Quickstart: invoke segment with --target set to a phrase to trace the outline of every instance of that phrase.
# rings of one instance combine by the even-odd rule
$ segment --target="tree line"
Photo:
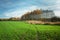
[[[0,21],[20,21],[20,18],[16,17],[18,18],[14,17],[10,17],[12,18],[4,18],[0,19]]]
[[[42,13],[42,10],[35,10],[33,11],[25,13],[27,14],[22,15],[21,20],[35,20],[37,19],[32,18],[31,15],[38,15]],[[55,16],[51,18],[42,18],[36,20],[44,21],[46,21],[50,22],[48,21],[53,22],[60,22],[60,17]]]
[[[42,10],[37,10],[39,9],[32,11],[31,12],[27,12],[27,13],[21,16],[21,18],[19,17],[13,17],[4,19],[0,19],[0,21],[20,21],[31,20],[37,20],[35,19],[30,16],[33,15],[38,15],[42,13]],[[51,19],[42,18],[38,19],[38,20],[45,21],[57,22],[60,22],[60,17],[55,17],[57,16],[50,18]]]

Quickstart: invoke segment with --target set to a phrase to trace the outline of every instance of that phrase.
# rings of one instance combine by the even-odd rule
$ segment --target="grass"
[[[17,21],[0,21],[0,40],[60,40],[60,25],[41,25],[29,24],[25,22]]]

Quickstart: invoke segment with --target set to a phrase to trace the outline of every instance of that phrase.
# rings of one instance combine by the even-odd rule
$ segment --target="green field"
[[[25,22],[17,21],[0,21],[0,40],[60,40],[60,25],[41,25],[29,24]]]

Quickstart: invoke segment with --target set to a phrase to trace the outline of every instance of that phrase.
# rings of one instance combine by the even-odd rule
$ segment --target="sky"
[[[44,9],[54,10],[55,15],[60,17],[60,0],[0,0],[0,18],[5,18],[16,17],[20,17],[27,12],[29,12],[37,9],[41,9],[46,10]]]

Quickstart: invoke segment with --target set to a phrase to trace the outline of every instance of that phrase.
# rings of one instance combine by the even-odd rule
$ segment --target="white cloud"
[[[56,0],[56,4],[55,7],[56,11],[54,11],[56,16],[60,17],[60,0]]]
[[[55,5],[52,5],[52,9],[53,8],[56,10],[60,10],[60,0],[56,0]]]
[[[54,10],[55,15],[60,16],[60,12],[59,12],[60,11],[60,0],[50,0],[50,2],[52,2],[51,4],[53,4],[53,5],[44,6],[44,5],[41,6],[40,4],[39,6],[34,6],[34,5],[32,5],[28,7],[26,7],[22,9],[20,8],[15,10],[10,10],[6,12],[4,14],[6,17],[20,17],[21,15],[25,14],[26,12],[31,11],[33,10],[42,8],[42,9],[51,9]],[[10,2],[7,5],[9,5],[12,4],[12,6],[19,5],[21,6],[22,4],[26,4],[25,2],[23,2],[19,4],[18,2],[17,4],[13,5],[13,3],[10,3]],[[48,0],[45,1],[48,2]],[[10,6],[8,6],[9,8]],[[48,3],[48,4],[50,4]],[[53,1],[53,2],[52,1]]]
[[[59,17],[60,17],[60,11],[54,11],[55,15]]]
[[[53,0],[55,1],[54,4],[55,5],[51,5],[47,6],[47,10],[48,9],[54,10],[55,15],[59,17],[60,17],[60,0]],[[53,4],[53,3],[52,2],[52,4]]]
[[[60,0],[57,0],[56,3],[56,8],[59,9],[60,9]]]
[[[39,9],[39,7],[35,6],[29,6],[31,7],[27,7],[23,9],[17,9],[13,11],[11,10],[4,13],[5,16],[8,17],[20,17],[27,12],[34,11],[32,10]]]
[[[48,4],[47,5],[46,7],[46,5],[41,8],[45,9],[54,10],[60,10],[60,0],[52,0],[48,1],[46,0],[45,4]],[[48,3],[46,3],[46,2],[47,2]]]

